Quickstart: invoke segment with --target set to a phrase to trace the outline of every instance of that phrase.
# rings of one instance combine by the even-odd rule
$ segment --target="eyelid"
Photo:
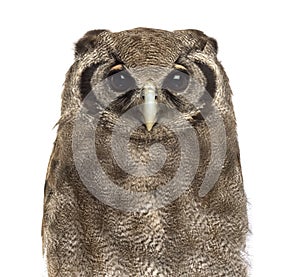
[[[119,71],[123,69],[124,68],[123,64],[117,64],[113,66],[110,70],[111,71]]]
[[[107,75],[107,77],[108,77],[114,74],[124,70],[125,69],[123,64],[117,64],[113,66],[112,66],[109,71]]]
[[[178,64],[175,64],[174,67],[175,69],[183,72],[188,74],[188,72],[187,68],[182,65]]]

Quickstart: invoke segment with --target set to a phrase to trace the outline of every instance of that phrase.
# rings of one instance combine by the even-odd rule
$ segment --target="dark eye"
[[[185,72],[178,70],[173,70],[166,78],[163,83],[163,88],[171,91],[178,92],[182,92],[188,87],[189,81],[189,75]]]
[[[108,83],[112,90],[116,91],[117,92],[125,92],[134,89],[136,86],[135,81],[128,71],[124,70],[120,70],[122,71],[112,72],[108,77]]]

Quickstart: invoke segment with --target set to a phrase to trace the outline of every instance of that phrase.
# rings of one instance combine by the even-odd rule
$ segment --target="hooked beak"
[[[142,92],[143,96],[144,102],[142,106],[142,111],[146,127],[148,131],[150,131],[157,120],[157,102],[156,98],[157,94],[156,93],[156,89],[154,85],[151,81],[148,81],[145,85]]]

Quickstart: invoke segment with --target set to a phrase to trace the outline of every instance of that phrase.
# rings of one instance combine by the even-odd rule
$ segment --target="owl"
[[[247,200],[244,192],[235,120],[228,77],[217,58],[217,42],[200,31],[191,29],[185,30],[169,31],[146,28],[137,28],[119,32],[111,32],[107,30],[95,30],[87,32],[75,45],[75,61],[67,73],[62,96],[61,116],[58,122],[57,136],[48,166],[44,194],[44,208],[42,228],[43,248],[49,276],[146,277],[220,277],[246,277],[248,267],[245,244],[248,231]]]

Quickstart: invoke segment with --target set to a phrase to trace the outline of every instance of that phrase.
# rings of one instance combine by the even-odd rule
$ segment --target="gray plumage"
[[[57,135],[47,172],[45,188],[42,234],[49,276],[91,276],[148,277],[152,276],[197,277],[247,277],[247,263],[245,259],[245,243],[248,230],[247,210],[240,163],[235,120],[228,79],[224,70],[217,58],[217,42],[198,30],[167,31],[141,28],[115,33],[104,30],[90,31],[76,43],[75,60],[67,74],[62,97],[62,106]],[[200,155],[190,184],[176,198],[164,203],[163,199],[168,197],[167,193],[158,201],[160,205],[138,210],[128,210],[116,195],[105,204],[100,196],[105,185],[101,175],[97,178],[86,170],[82,173],[100,186],[95,191],[83,181],[77,162],[84,165],[89,162],[90,156],[74,155],[74,148],[84,150],[90,146],[83,131],[93,120],[97,121],[94,139],[96,155],[106,175],[117,186],[136,193],[151,192],[154,200],[159,198],[157,191],[170,182],[181,165],[182,154],[179,140],[175,132],[160,121],[169,110],[179,111],[182,116],[169,118],[170,124],[186,135],[188,131],[182,121],[186,121],[196,134]],[[149,153],[150,146],[157,142],[164,146],[166,155],[157,173],[143,175],[142,169],[137,169],[138,175],[131,174],[123,170],[113,154],[111,148],[113,129],[122,114],[145,101],[143,90],[149,79],[155,86],[155,102],[167,106],[166,110],[161,109],[149,128],[145,126],[146,120],[140,112],[133,113],[140,124],[132,133],[127,147],[133,161],[146,166],[152,158],[159,160],[159,150]],[[212,187],[203,185],[207,170],[220,162],[224,148],[224,160]],[[223,122],[219,124],[208,124],[210,116],[216,109]],[[84,109],[81,128],[73,130],[83,105]],[[223,125],[225,137],[212,141],[212,136],[221,130]],[[183,175],[188,174],[193,165],[183,164]],[[178,182],[174,185],[180,190],[182,184]],[[123,86],[128,86],[128,91],[121,91]],[[180,93],[180,85],[184,86]]]

